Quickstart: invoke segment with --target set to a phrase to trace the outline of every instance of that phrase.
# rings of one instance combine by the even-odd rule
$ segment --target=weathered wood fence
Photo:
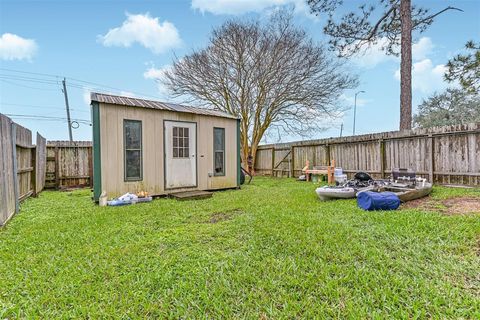
[[[19,211],[19,203],[30,196],[35,196],[42,191],[45,181],[46,155],[46,139],[37,133],[36,140],[36,145],[32,145],[32,135],[31,131],[17,124],[4,115],[0,114],[0,226],[5,224],[15,213]]]
[[[334,159],[337,166],[351,177],[355,172],[364,171],[369,173],[376,178],[387,177],[393,168],[410,168],[430,181],[441,184],[456,184],[476,186],[480,186],[480,123],[395,132],[388,132],[338,138],[334,138],[267,145],[260,146],[256,154],[255,168],[256,174],[270,175],[278,177],[296,177],[302,174],[307,158],[313,166],[327,165]]]
[[[64,189],[80,187],[93,186],[93,173],[92,150],[92,141],[48,141],[47,148],[47,161],[46,184],[46,188]]]

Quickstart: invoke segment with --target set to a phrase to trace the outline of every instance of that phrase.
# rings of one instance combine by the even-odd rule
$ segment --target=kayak
[[[354,188],[348,187],[334,187],[324,186],[316,189],[316,192],[321,201],[322,200],[343,199],[355,198],[356,192]]]
[[[342,199],[346,199],[355,198],[359,192],[372,190],[375,186],[368,186],[360,188],[356,188],[345,186],[324,186],[316,189],[316,192],[320,200],[326,201],[327,200]]]
[[[346,199],[355,198],[358,192],[370,190],[379,183],[382,181],[376,181],[371,178],[367,173],[359,172],[354,177],[354,179],[337,186],[325,186],[317,188],[316,192],[320,200],[324,201],[328,200],[339,199]]]
[[[416,178],[413,174],[409,173],[409,175],[403,173],[403,175],[398,177],[394,180],[374,180],[368,173],[362,172],[355,173],[354,179],[353,179],[339,186],[324,186],[316,189],[316,193],[321,200],[346,199],[358,197],[361,192],[369,191],[376,192],[392,192],[399,198],[402,203],[424,197],[431,193],[432,189],[432,184],[427,182],[422,178]]]
[[[413,187],[408,187],[394,184],[377,187],[370,190],[376,192],[392,192],[397,195],[401,202],[405,202],[421,198],[426,196],[430,194],[432,190],[432,184],[427,182],[426,182],[421,185]]]

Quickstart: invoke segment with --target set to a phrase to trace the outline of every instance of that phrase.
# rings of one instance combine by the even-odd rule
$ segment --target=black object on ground
[[[247,178],[244,176],[248,175],[249,177],[248,184],[250,184],[250,183],[253,178],[253,176],[246,170],[242,167],[241,168],[240,183],[242,186],[245,182],[245,178]]]
[[[369,181],[374,179],[368,174],[369,173],[359,171],[361,172],[357,172],[354,176],[354,179],[357,180],[364,182]]]

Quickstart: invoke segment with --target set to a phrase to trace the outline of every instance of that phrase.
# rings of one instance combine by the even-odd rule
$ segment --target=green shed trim
[[[240,187],[241,183],[241,152],[240,133],[240,119],[237,119],[237,187]]]
[[[101,155],[100,132],[100,110],[99,103],[93,100],[91,104],[92,108],[92,124],[93,132],[92,136],[93,140],[93,176],[94,196],[94,200],[98,201],[102,191],[101,180]]]

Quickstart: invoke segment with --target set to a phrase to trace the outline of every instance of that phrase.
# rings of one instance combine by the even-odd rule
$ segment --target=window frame
[[[123,147],[124,151],[123,153],[124,157],[123,161],[124,169],[124,182],[143,181],[143,124],[141,120],[131,119],[123,119],[123,143],[124,143]],[[126,137],[126,122],[135,122],[140,124],[140,148],[127,148]],[[140,175],[137,177],[127,177],[127,151],[140,151]]]
[[[225,159],[226,147],[225,148],[226,143],[226,139],[225,128],[221,127],[214,127],[213,130],[213,172],[214,176],[226,176],[226,163]],[[216,150],[215,147],[215,134],[216,130],[221,130],[223,134],[222,133],[223,141],[223,150]],[[223,158],[222,156],[223,163],[222,165],[223,171],[219,173],[217,173],[215,169],[216,155],[217,152],[222,152],[223,154]]]

